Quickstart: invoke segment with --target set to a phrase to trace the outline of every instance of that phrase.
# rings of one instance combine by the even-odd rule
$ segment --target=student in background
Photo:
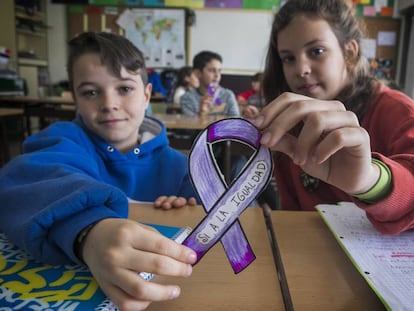
[[[195,205],[194,193],[187,171],[187,160],[185,156],[169,147],[165,128],[160,121],[143,116],[151,96],[151,85],[147,83],[147,78],[143,54],[124,37],[109,33],[83,33],[69,42],[68,75],[77,109],[77,118],[72,122],[58,122],[25,140],[24,153],[10,161],[0,172],[0,230],[7,234],[10,240],[39,260],[51,264],[86,263],[105,294],[123,310],[141,310],[147,307],[151,301],[171,299],[179,296],[179,287],[174,285],[162,285],[146,281],[138,276],[138,272],[145,271],[161,275],[180,276],[190,276],[196,255],[193,251],[166,238],[143,225],[128,219],[128,198],[143,201],[155,201],[156,206],[165,208],[178,207],[188,204]]]
[[[228,117],[237,117],[240,115],[236,99],[234,93],[230,90],[223,88],[219,85],[221,78],[221,73],[222,59],[220,55],[214,52],[208,51],[202,51],[194,56],[193,61],[193,71],[199,81],[199,87],[187,90],[180,98],[180,106],[182,114],[192,116],[216,115]],[[238,173],[243,167],[246,161],[244,156],[234,155],[232,158],[231,176],[226,176],[232,179],[236,177]],[[213,145],[214,153],[223,172],[224,169],[224,148],[220,142]]]
[[[237,95],[237,99],[242,116],[248,119],[254,118],[258,115],[260,110],[265,106],[265,102],[262,90],[261,83],[263,75],[260,71],[251,77],[251,88]]]
[[[176,83],[174,87],[173,98],[173,104],[180,106],[180,99],[183,94],[187,91],[191,90],[192,89],[196,89],[200,86],[200,82],[192,67],[188,66],[184,66],[178,70]]]
[[[352,201],[365,211],[369,219],[378,230],[384,233],[398,233],[414,227],[414,103],[412,99],[397,90],[393,90],[375,80],[369,73],[368,64],[363,56],[361,42],[363,34],[347,3],[342,0],[289,0],[275,16],[272,28],[263,81],[264,94],[268,104],[254,122],[263,132],[261,143],[277,152],[275,159],[275,175],[283,209],[304,210],[314,210],[314,205],[326,203],[331,204],[341,201]]]
[[[147,70],[148,76],[148,84],[149,82],[152,86],[152,95],[160,97],[165,97],[167,96],[167,92],[164,87],[162,83],[160,75],[152,68],[148,68]]]
[[[193,69],[200,82],[200,86],[195,89],[188,90],[185,94],[181,96],[180,103],[181,109],[183,114],[192,116],[201,115],[220,115],[228,117],[235,117],[240,116],[239,110],[235,95],[231,90],[224,88],[220,86],[222,61],[222,57],[217,53],[210,51],[202,51],[193,57]]]

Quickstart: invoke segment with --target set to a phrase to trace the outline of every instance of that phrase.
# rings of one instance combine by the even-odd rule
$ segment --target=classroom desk
[[[0,96],[0,106],[7,107],[16,107],[23,108],[26,121],[26,126],[29,136],[31,133],[30,117],[38,117],[43,118],[47,117],[54,118],[58,118],[68,120],[72,120],[75,116],[75,104],[73,99],[54,96],[52,97],[4,96]],[[179,114],[162,114],[153,114],[152,116],[162,121],[166,125],[167,129],[172,129],[201,130],[208,126],[212,122],[222,119],[223,117],[218,116],[192,117]],[[150,101],[159,102],[163,100],[163,98],[155,97],[153,96]]]
[[[158,94],[152,94],[150,100],[151,102],[164,103],[168,100],[167,99],[165,96]]]
[[[21,103],[25,104],[30,103],[35,104],[33,103],[38,103],[56,105],[75,105],[74,100],[69,96],[65,97],[55,96],[48,96],[44,97],[32,96],[0,96],[0,103],[17,103],[15,104]],[[161,96],[152,96],[150,101],[157,102],[164,102],[165,98]]]
[[[289,211],[271,211],[270,217],[277,245],[279,249],[293,305],[294,310],[350,310],[354,311],[379,310],[385,310],[384,306],[376,295],[359,273],[333,236],[317,212]]]
[[[23,114],[23,110],[22,109],[14,108],[0,108],[0,117],[15,116],[21,115]]]
[[[49,118],[57,118],[67,120],[72,120],[75,116],[75,102],[70,98],[65,98],[56,96],[52,97],[34,97],[22,96],[18,97],[0,96],[0,106],[6,107],[19,107],[24,109],[24,113],[27,135],[32,135],[30,117]]]
[[[220,120],[224,118],[223,116],[190,116],[179,114],[152,114],[151,116],[163,122],[168,129],[175,130],[179,129],[184,130],[202,130],[212,123],[212,122]]]
[[[41,103],[61,104],[74,104],[74,101],[70,98],[55,96],[40,97],[36,96],[0,96],[0,102],[24,103],[36,103],[43,102]]]
[[[10,155],[8,137],[6,122],[5,118],[15,116],[23,116],[24,111],[22,109],[16,108],[0,108],[0,166],[10,160]]]
[[[192,276],[188,278],[178,278],[156,277],[154,282],[178,284],[181,288],[181,295],[178,299],[162,302],[156,302],[151,304],[147,311],[167,310],[172,311],[192,310],[203,311],[211,310],[264,311],[273,311],[284,310],[284,307],[267,232],[261,208],[249,208],[240,216],[240,222],[257,258],[252,264],[239,274],[235,275],[219,242],[194,267]],[[177,209],[166,211],[143,205],[130,203],[130,219],[137,219],[142,222],[157,223],[166,225],[187,226],[194,228],[205,215],[204,211],[200,206]]]

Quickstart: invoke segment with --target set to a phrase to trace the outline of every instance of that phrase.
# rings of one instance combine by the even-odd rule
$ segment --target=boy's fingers
[[[144,257],[148,251],[150,255],[159,256],[157,255],[163,255],[159,257],[165,256],[182,262],[191,264],[195,262],[197,257],[194,251],[187,247],[181,245],[157,232],[149,230],[143,230],[139,236],[131,242],[135,252],[126,257],[130,259],[130,262],[124,263],[129,267],[133,268],[136,263],[141,263],[149,259],[155,257]],[[153,243],[142,243],[142,241],[148,241],[149,239]],[[137,260],[138,257],[141,260]]]
[[[143,301],[131,296],[121,288],[111,284],[112,285],[106,288],[102,288],[105,293],[110,300],[121,310],[125,311],[130,311],[145,310],[149,306],[150,302],[148,301]]]
[[[159,197],[155,200],[154,205],[156,207],[161,207],[162,203],[167,199],[167,196],[161,196]]]
[[[176,298],[180,295],[180,287],[173,285],[161,285],[154,282],[148,282],[141,278],[138,274],[124,269],[125,272],[119,280],[123,280],[118,284],[115,282],[103,290],[106,292],[108,297],[122,310],[144,310],[147,308],[151,301],[159,301],[168,300]]]
[[[172,201],[172,205],[177,208],[177,207],[181,207],[185,205],[187,202],[187,200],[185,198],[181,197],[177,197]]]

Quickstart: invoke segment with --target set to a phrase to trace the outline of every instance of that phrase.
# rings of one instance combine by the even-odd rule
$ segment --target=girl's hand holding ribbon
[[[341,102],[333,100],[320,100],[293,93],[283,93],[263,109],[260,114],[253,122],[263,133],[261,143],[273,150],[282,152],[287,155],[308,174],[332,185],[348,193],[361,193],[367,191],[378,180],[379,170],[371,162],[371,154],[369,137],[365,129],[361,127],[355,114],[346,110]]]

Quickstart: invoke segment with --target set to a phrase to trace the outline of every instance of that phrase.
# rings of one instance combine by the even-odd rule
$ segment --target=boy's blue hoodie
[[[0,231],[4,231],[10,240],[39,260],[52,264],[80,263],[73,251],[73,244],[77,235],[85,226],[104,218],[128,218],[128,198],[140,201],[153,201],[161,195],[175,195],[187,198],[196,197],[187,172],[187,157],[169,146],[165,126],[158,120],[146,117],[140,128],[140,133],[142,137],[150,133],[152,138],[139,144],[127,154],[123,154],[86,128],[79,117],[72,122],[58,122],[30,137],[24,142],[23,153],[12,160],[0,170]]]

